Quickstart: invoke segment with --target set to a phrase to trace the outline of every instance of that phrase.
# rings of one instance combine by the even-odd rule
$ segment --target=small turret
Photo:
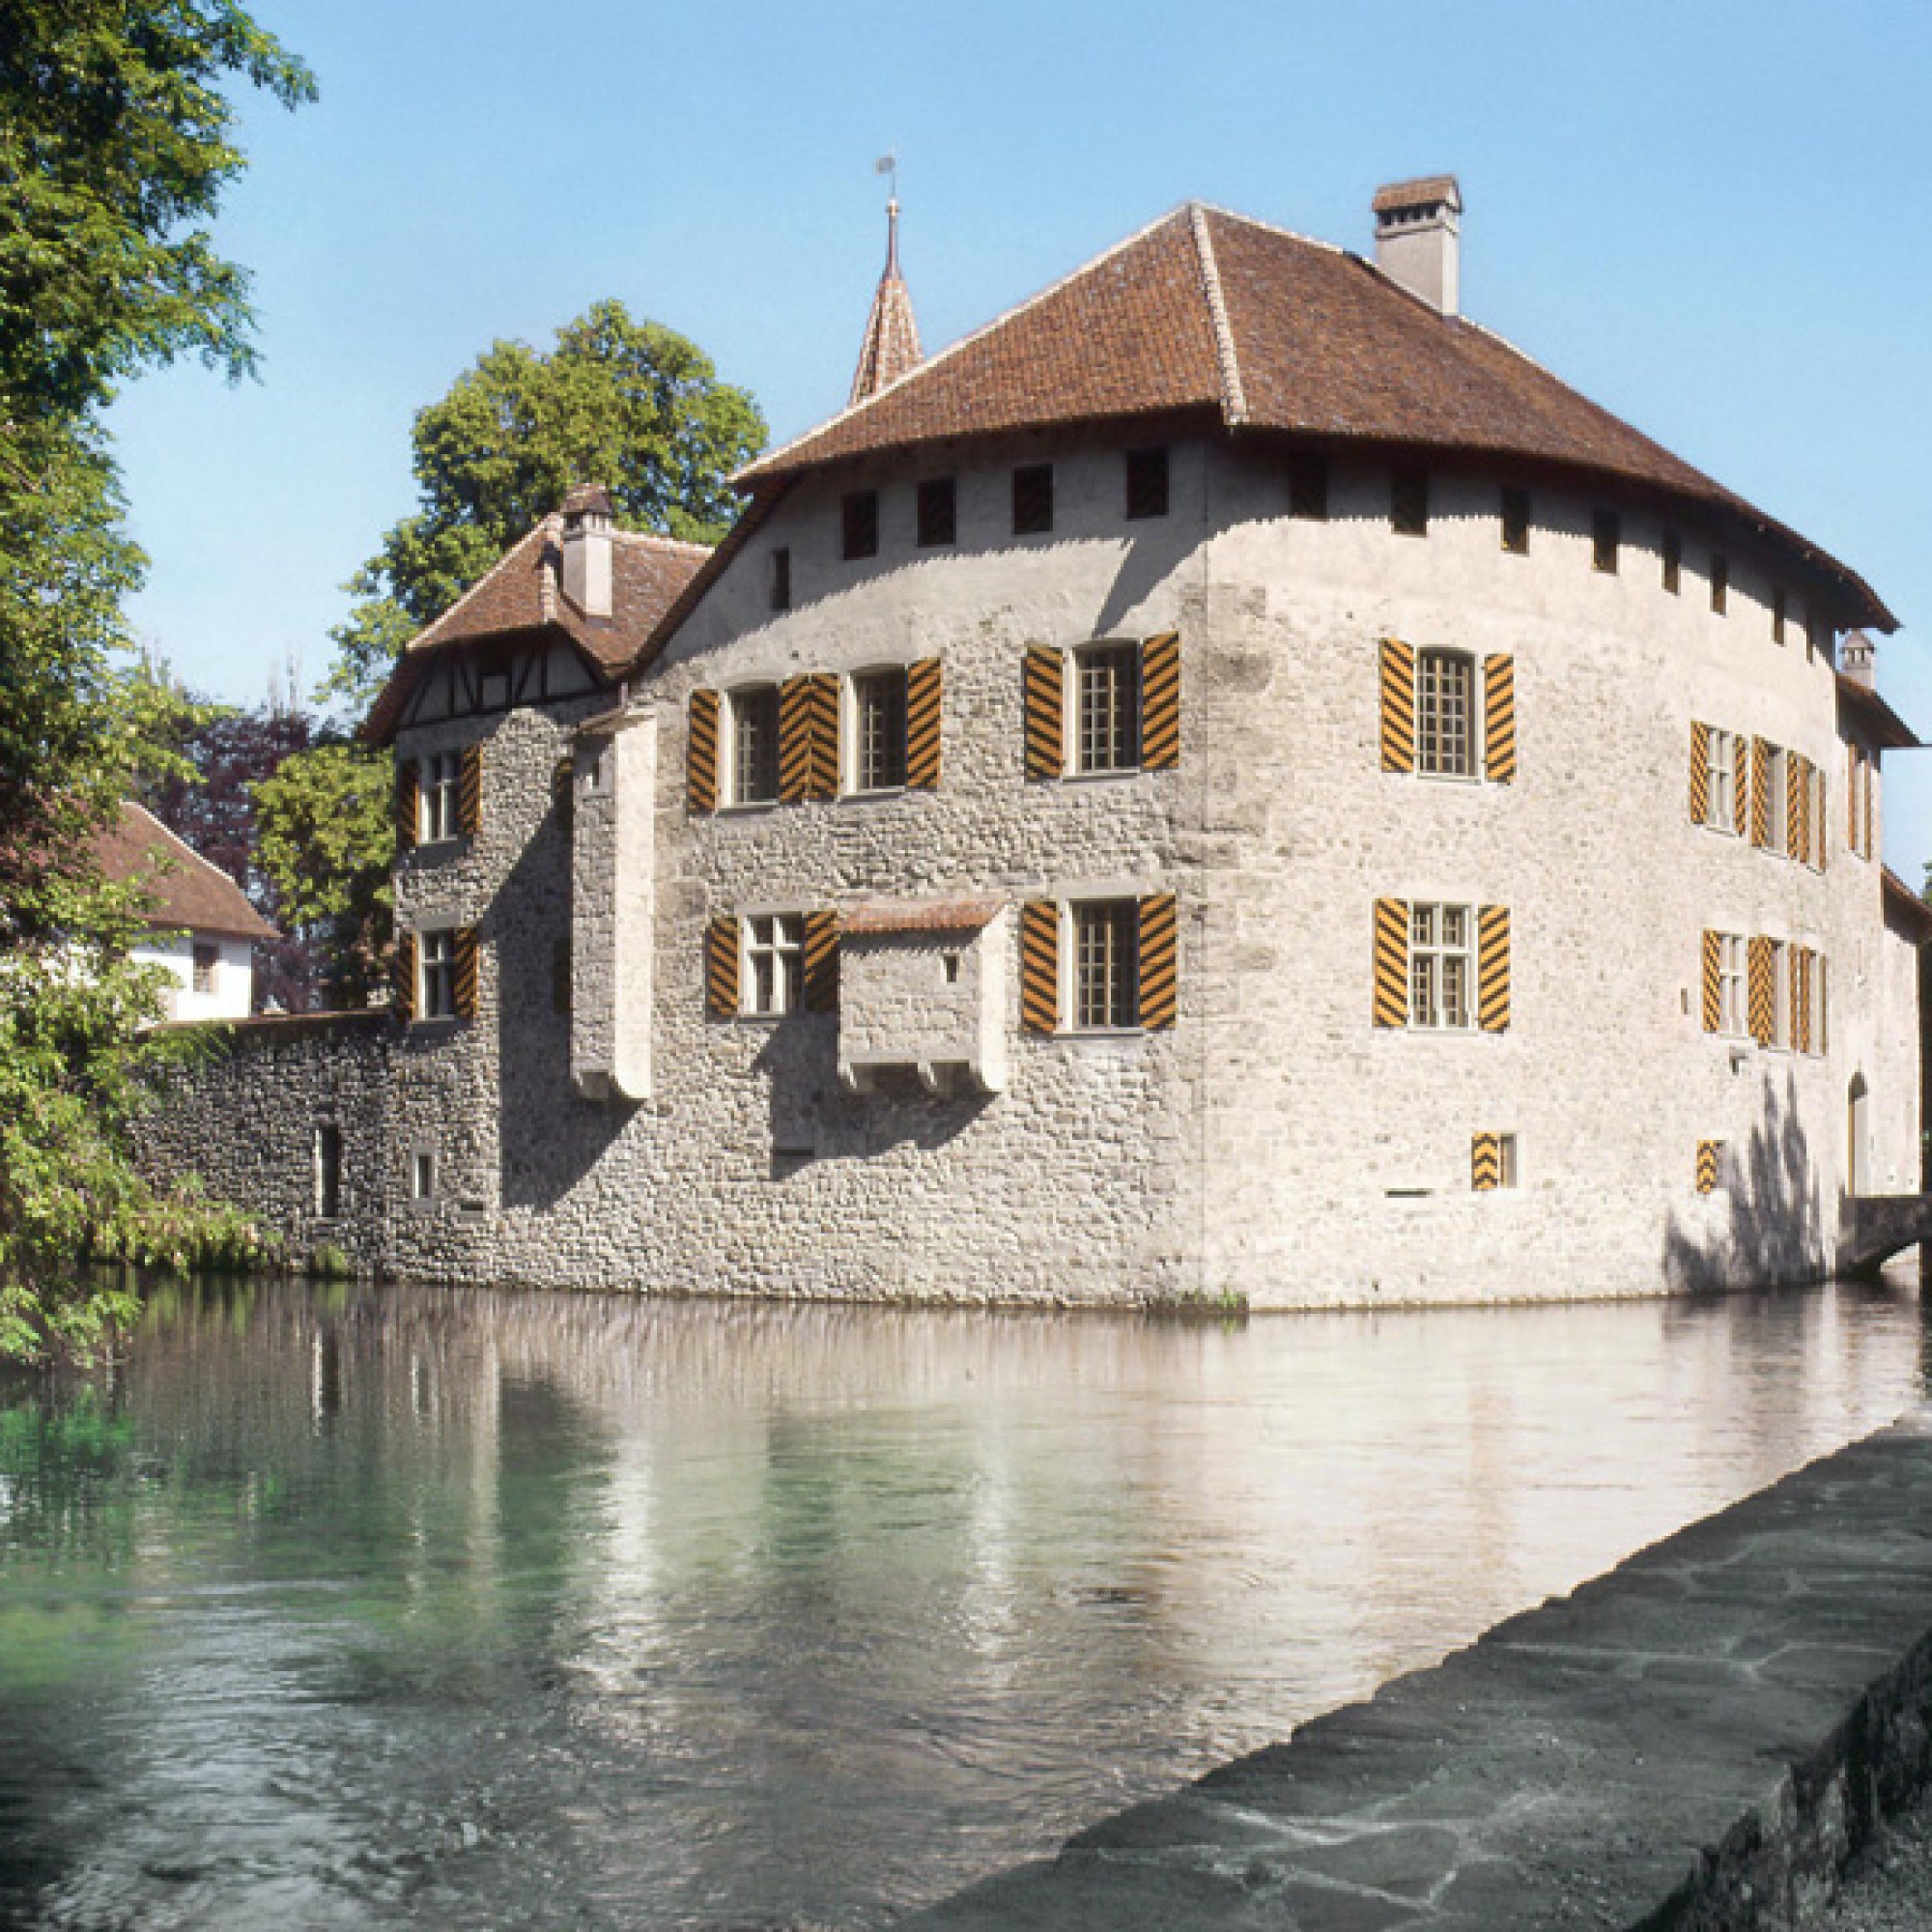
[[[898,204],[895,196],[889,201],[889,244],[887,261],[867,321],[848,405],[854,407],[917,367],[923,360],[910,293],[900,273],[898,259]]]

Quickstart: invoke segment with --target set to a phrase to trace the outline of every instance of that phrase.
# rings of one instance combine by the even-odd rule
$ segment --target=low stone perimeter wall
[[[1730,1932],[1805,1926],[1832,1897],[1846,1860],[1932,1771],[1932,1411],[1899,1423],[1657,1545],[1572,1595],[1506,1622],[1437,1667],[1409,1675],[1168,1798],[1137,1806],[1079,1835],[1056,1858],[991,1880],[903,1923],[922,1932],[1240,1932],[1535,1931],[1574,1927]]]

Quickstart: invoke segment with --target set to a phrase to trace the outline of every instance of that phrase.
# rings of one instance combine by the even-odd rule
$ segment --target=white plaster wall
[[[251,1011],[253,988],[253,949],[250,940],[225,935],[156,932],[130,950],[136,963],[160,967],[175,983],[168,995],[168,1018],[185,1022],[245,1017]],[[211,990],[199,993],[193,987],[193,947],[196,941],[218,948]]]

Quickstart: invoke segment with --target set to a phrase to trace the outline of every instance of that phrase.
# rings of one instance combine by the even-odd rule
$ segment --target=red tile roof
[[[1916,927],[1921,944],[1932,935],[1932,907],[1889,867],[1881,866],[1882,904],[1891,908],[1904,923]]]
[[[1920,749],[1921,742],[1907,722],[1869,685],[1839,671],[1836,675],[1836,688],[1841,710],[1849,714],[1879,749]]]
[[[945,899],[876,899],[860,902],[841,911],[838,921],[842,934],[874,934],[978,931],[987,925],[1003,910],[1004,901],[997,897],[975,896]]]
[[[146,922],[156,930],[206,932],[253,940],[277,938],[276,929],[256,911],[237,883],[137,804],[126,802],[117,820],[96,837],[95,851],[104,876],[115,884],[140,883],[154,901]]]
[[[1588,401],[1504,340],[1463,318],[1442,316],[1353,254],[1218,210],[1194,204],[1173,213],[820,427],[745,467],[737,480],[753,491],[824,464],[956,438],[1201,409],[1216,412],[1224,427],[1547,465],[1687,499],[1743,522],[1833,581],[1845,596],[1850,618],[1891,629],[1895,620],[1856,574],[1617,417]]]
[[[848,403],[859,403],[913,370],[923,357],[910,293],[899,270],[897,250],[898,208],[895,200],[889,205],[889,247],[887,263],[869,313]]]

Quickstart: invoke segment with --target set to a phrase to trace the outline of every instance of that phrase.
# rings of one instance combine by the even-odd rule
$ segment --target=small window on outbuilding
[[[954,478],[949,476],[923,480],[917,487],[917,544],[923,548],[949,546],[956,542],[956,487]]]
[[[1169,510],[1169,449],[1165,446],[1128,450],[1125,460],[1125,516],[1129,521],[1165,517]]]
[[[877,554],[879,542],[879,497],[875,489],[845,494],[841,507],[842,556],[846,560],[869,558]]]
[[[1054,472],[1051,464],[1019,466],[1012,472],[1012,529],[1014,534],[1050,533],[1054,526]]]
[[[1411,468],[1397,468],[1391,475],[1391,527],[1396,534],[1420,537],[1428,534],[1430,503],[1430,479],[1427,470]]]

